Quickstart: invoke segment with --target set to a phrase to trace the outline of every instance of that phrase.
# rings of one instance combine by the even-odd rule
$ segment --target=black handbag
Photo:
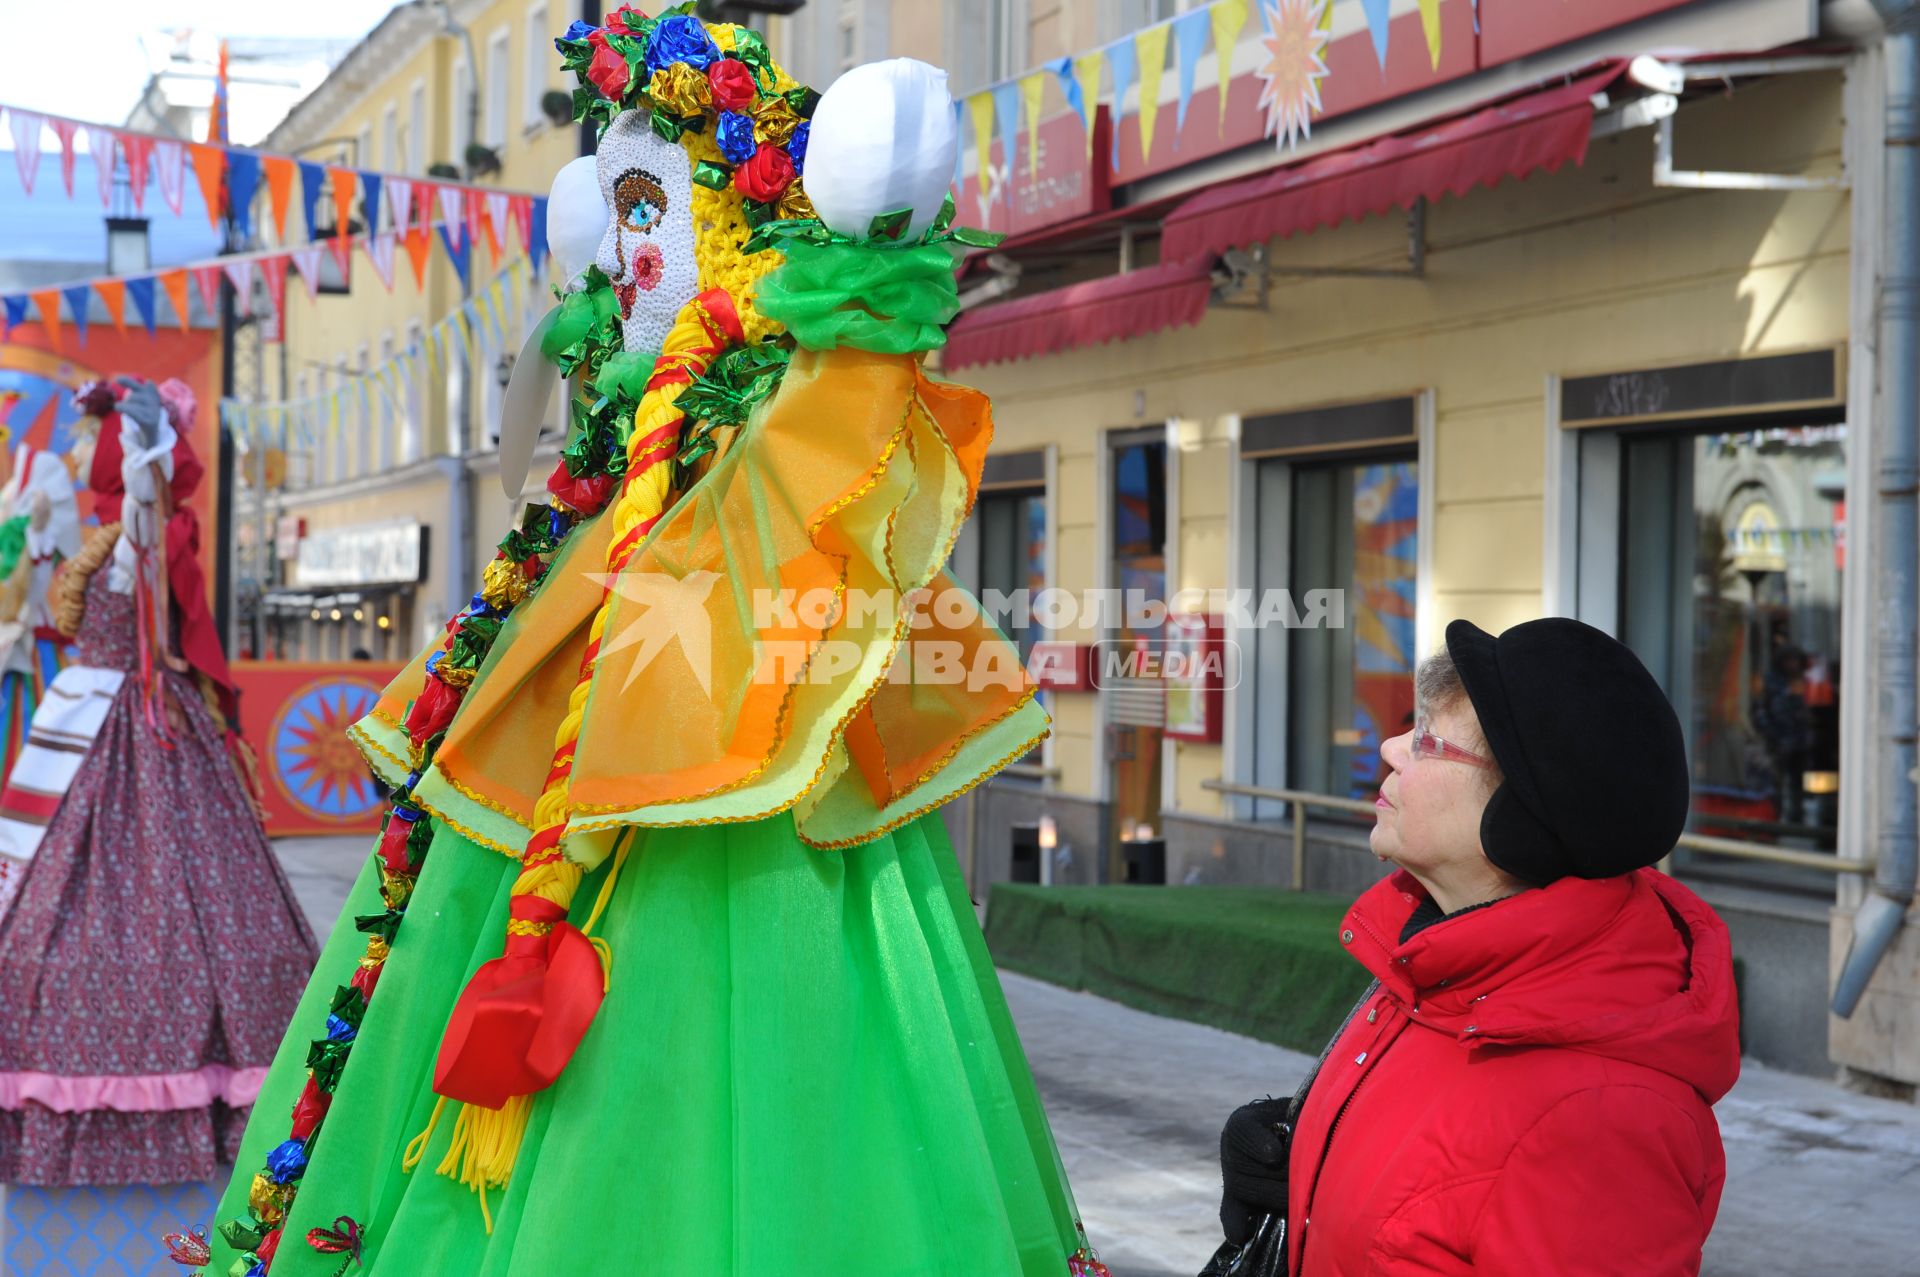
[[[1197,1277],[1287,1277],[1287,1224],[1283,1216],[1269,1215],[1261,1220],[1252,1238],[1243,1245],[1224,1241]]]

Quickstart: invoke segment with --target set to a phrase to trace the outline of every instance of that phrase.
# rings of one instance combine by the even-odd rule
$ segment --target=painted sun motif
[[[1267,29],[1261,40],[1266,59],[1257,72],[1263,84],[1259,105],[1266,113],[1266,134],[1275,138],[1277,149],[1287,149],[1310,135],[1312,115],[1323,109],[1319,84],[1329,72],[1323,55],[1331,34],[1325,22],[1329,0],[1262,0],[1261,12]]]
[[[306,815],[329,820],[352,820],[372,809],[380,798],[360,754],[345,732],[371,709],[377,699],[377,688],[357,681],[324,678],[303,688],[286,703],[272,727],[270,744],[274,777],[287,797]]]

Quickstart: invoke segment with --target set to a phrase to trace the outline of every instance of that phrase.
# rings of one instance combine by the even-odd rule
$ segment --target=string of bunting
[[[1229,84],[1234,51],[1257,8],[1264,51],[1262,107],[1268,110],[1268,131],[1283,149],[1305,134],[1311,113],[1319,109],[1318,84],[1328,71],[1321,56],[1332,32],[1333,0],[1213,0],[1087,52],[1060,57],[1020,75],[991,85],[955,103],[957,129],[971,126],[983,210],[996,200],[1011,199],[1017,152],[1023,150],[1029,177],[1038,174],[1038,130],[1048,107],[1048,84],[1083,126],[1089,163],[1098,105],[1106,101],[1114,125],[1109,166],[1117,171],[1121,162],[1118,124],[1133,100],[1142,158],[1151,152],[1161,106],[1161,87],[1171,48],[1176,76],[1176,129],[1184,128],[1201,59],[1210,42],[1217,60],[1219,85]],[[1391,34],[1391,0],[1359,0],[1380,68],[1386,68]],[[1440,0],[1416,0],[1430,62],[1438,68],[1442,41]],[[990,156],[997,137],[1004,165],[996,174]],[[1226,126],[1227,94],[1219,93],[1220,128]],[[957,164],[954,185],[962,184]]]
[[[256,279],[261,283],[277,333],[281,331],[289,276],[297,273],[311,300],[318,296],[324,270],[323,254],[330,254],[341,279],[348,277],[352,248],[357,244],[387,291],[393,291],[398,258],[404,253],[417,289],[425,290],[428,264],[436,241],[465,288],[472,274],[476,247],[484,242],[495,270],[510,247],[519,247],[537,275],[546,254],[547,198],[494,192],[470,201],[456,191],[424,189],[417,183],[402,228],[329,238],[326,243],[294,248],[281,247],[227,255],[137,275],[104,276],[0,296],[0,342],[29,321],[29,311],[44,325],[52,348],[63,349],[62,306],[82,346],[86,345],[93,299],[99,298],[116,330],[125,333],[128,303],[149,337],[155,337],[160,318],[157,300],[164,294],[182,331],[191,324],[191,288],[197,291],[208,313],[218,313],[222,277],[232,282],[243,315],[252,313]]]
[[[26,194],[34,195],[47,132],[58,141],[61,180],[68,198],[74,195],[78,138],[94,158],[101,205],[108,208],[122,160],[134,208],[144,214],[148,186],[155,187],[171,213],[182,215],[189,171],[201,194],[210,224],[217,229],[230,212],[242,236],[254,231],[256,206],[263,196],[278,242],[289,242],[289,215],[296,201],[302,210],[308,242],[334,237],[350,221],[357,202],[366,229],[379,230],[384,206],[390,213],[386,223],[398,231],[410,226],[414,210],[440,208],[442,221],[475,221],[474,205],[503,200],[527,201],[535,195],[444,179],[395,174],[357,166],[332,165],[215,141],[194,142],[0,104],[11,137],[17,176]],[[335,214],[330,221],[322,217],[323,208]]]
[[[331,447],[349,427],[361,438],[410,416],[417,393],[432,385],[464,353],[467,368],[483,369],[504,353],[518,350],[527,326],[527,311],[536,277],[530,259],[513,262],[475,290],[469,301],[431,326],[390,359],[372,368],[347,374],[342,383],[318,395],[273,402],[253,402],[224,397],[220,404],[221,421],[247,449],[258,447],[287,449]]]

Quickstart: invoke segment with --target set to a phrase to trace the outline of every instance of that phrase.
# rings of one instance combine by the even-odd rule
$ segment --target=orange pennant
[[[50,345],[55,349],[61,349],[63,345],[60,332],[61,323],[59,306],[60,302],[60,290],[50,289],[30,294],[48,334]]]
[[[99,279],[94,282],[94,288],[104,303],[117,331],[125,333],[124,314],[125,280],[117,279]]]
[[[286,220],[291,197],[292,185],[297,169],[296,163],[292,158],[263,155],[260,161],[270,197],[270,204],[278,238],[284,242],[286,234]]]
[[[226,151],[221,147],[195,143],[189,145],[190,159],[207,208],[210,222],[217,230],[221,218],[225,211],[223,186],[226,164]]]
[[[188,295],[189,279],[185,268],[178,268],[160,273],[157,277],[175,310],[179,326],[183,332],[190,328],[190,305]]]
[[[432,230],[423,220],[407,231],[403,241],[415,275],[417,287],[424,290],[427,265],[430,258],[432,242]]]
[[[336,211],[336,235],[343,239],[348,236],[352,216],[351,209],[356,192],[357,176],[354,170],[338,167],[328,167]]]

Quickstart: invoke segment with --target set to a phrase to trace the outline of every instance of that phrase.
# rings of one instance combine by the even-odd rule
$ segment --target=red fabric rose
[[[596,50],[588,69],[587,78],[607,99],[618,101],[627,89],[630,77],[628,65],[625,58],[611,48],[602,44]]]
[[[450,687],[436,676],[428,675],[408,712],[406,722],[410,743],[419,746],[446,729],[461,703],[462,693]]]
[[[627,21],[629,14],[637,22],[646,20],[646,14],[632,5],[623,4],[615,13],[607,15],[604,30],[617,34],[626,35],[634,34]]]
[[[737,189],[747,197],[763,203],[770,203],[778,199],[795,180],[796,171],[790,158],[782,148],[771,144],[761,144],[749,160],[735,168],[734,181]]]
[[[613,476],[604,474],[575,478],[568,470],[563,460],[557,467],[547,483],[550,494],[568,507],[584,515],[594,514],[603,507],[612,494],[617,482]]]
[[[291,1137],[297,1139],[306,1140],[326,1114],[330,1105],[331,1097],[319,1089],[315,1081],[310,1076],[292,1111]]]
[[[707,74],[716,110],[732,112],[745,112],[758,97],[758,87],[750,69],[736,59],[722,58],[708,65]]]
[[[284,1229],[275,1228],[264,1235],[253,1253],[264,1271],[270,1268]]]
[[[370,967],[357,966],[349,984],[360,991],[364,998],[371,999],[384,964],[380,963]]]
[[[408,872],[409,864],[407,844],[414,823],[394,816],[389,819],[381,839],[379,848],[383,865],[390,873],[401,874]]]

